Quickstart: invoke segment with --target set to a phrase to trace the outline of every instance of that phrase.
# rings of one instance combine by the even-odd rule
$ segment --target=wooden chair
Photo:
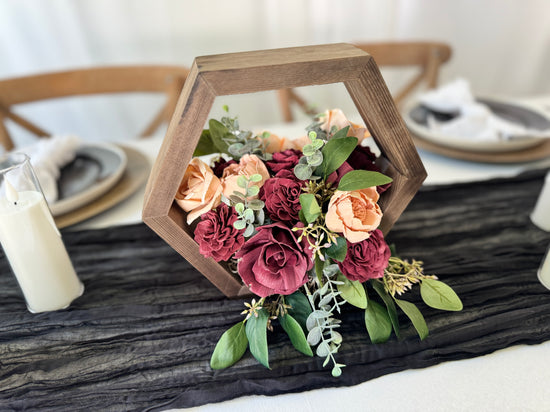
[[[356,43],[355,46],[371,54],[379,67],[400,67],[415,66],[419,68],[419,72],[398,92],[393,95],[394,100],[399,107],[407,96],[423,82],[427,88],[436,88],[440,66],[451,58],[452,51],[451,47],[444,43],[430,42],[383,42],[381,43]],[[285,121],[289,122],[293,120],[292,107],[293,103],[300,107],[306,114],[315,114],[308,105],[306,101],[291,88],[278,91],[280,107]]]
[[[52,134],[13,111],[17,105],[43,100],[73,96],[79,96],[118,93],[145,92],[162,93],[166,95],[166,100],[161,109],[143,131],[140,136],[150,136],[164,121],[168,122],[172,115],[189,70],[185,67],[173,66],[116,66],[81,69],[59,72],[54,72],[0,80],[0,142],[6,150],[11,150],[14,145],[5,123],[7,119],[27,130],[38,137],[46,137]]]

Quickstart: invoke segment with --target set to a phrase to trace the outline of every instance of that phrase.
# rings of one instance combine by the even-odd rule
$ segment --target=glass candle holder
[[[84,287],[77,276],[49,209],[27,155],[15,153],[0,158],[0,242],[25,298],[28,310],[33,313],[57,310],[68,307],[74,299],[82,295]]]
[[[544,184],[542,189],[540,193],[535,206],[530,216],[532,222],[541,229],[550,232],[550,172],[548,172],[545,178]]]

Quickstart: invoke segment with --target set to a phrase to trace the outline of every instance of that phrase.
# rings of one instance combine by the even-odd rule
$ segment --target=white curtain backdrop
[[[190,66],[195,56],[248,50],[340,42],[391,40],[434,40],[446,42],[453,47],[453,58],[444,68],[440,79],[443,83],[459,76],[466,77],[477,95],[520,97],[550,93],[550,2],[546,0],[306,0],[53,0],[0,0],[0,79],[41,72],[102,65],[139,64],[174,64]],[[84,103],[71,100],[52,104],[33,104],[20,112],[39,119],[41,125],[58,133],[75,133],[90,139],[118,139],[135,136],[156,112],[161,100],[157,97],[133,96],[121,98],[91,98]],[[232,97],[216,104],[214,111],[227,102],[241,122],[253,126],[281,121],[275,93],[267,92],[259,95]],[[354,109],[341,84],[304,92],[321,109],[337,106],[347,110]],[[391,90],[398,86],[404,73],[382,71]],[[25,134],[13,127],[12,131],[22,143]]]

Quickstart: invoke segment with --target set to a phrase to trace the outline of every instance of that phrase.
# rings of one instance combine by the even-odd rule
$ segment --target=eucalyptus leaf
[[[330,247],[326,249],[327,256],[337,261],[342,262],[344,261],[347,254],[347,242],[345,238],[341,236],[336,238],[336,243],[332,243]]]
[[[236,213],[242,214],[244,212],[245,208],[244,204],[240,202],[236,204],[235,204],[234,208],[236,209],[234,210],[238,212]]]
[[[237,177],[237,185],[242,188],[244,188],[246,189],[248,185],[248,181],[245,176],[241,175]]]
[[[321,209],[317,202],[315,195],[308,193],[304,193],[299,196],[300,206],[301,204],[302,211],[307,222],[310,223],[314,222],[319,216],[321,213]]]
[[[321,329],[319,326],[314,326],[309,332],[307,336],[307,342],[312,346],[313,346],[317,345],[320,341],[322,336],[320,335],[322,334]]]
[[[248,223],[252,223],[253,222],[255,217],[254,215],[254,211],[251,209],[245,209],[243,215],[244,220],[248,222]]]
[[[247,224],[246,221],[242,220],[237,220],[233,223],[233,227],[238,230],[246,229],[245,228]]]
[[[398,339],[400,338],[400,330],[398,318],[397,311],[395,304],[392,298],[386,291],[384,288],[383,283],[377,280],[372,280],[371,284],[375,290],[385,303],[388,314],[393,327],[394,332]]]
[[[428,336],[429,332],[427,325],[423,316],[418,308],[413,303],[406,301],[398,299],[394,299],[397,304],[403,311],[411,321],[417,332],[421,340],[425,339]]]
[[[422,298],[427,305],[433,308],[442,310],[453,311],[459,311],[463,309],[463,305],[460,299],[451,287],[440,281],[428,278],[422,280],[420,290]]]
[[[258,199],[253,199],[248,202],[248,207],[253,210],[260,210],[265,206],[264,202]]]
[[[296,349],[300,352],[308,356],[313,356],[313,353],[304,333],[304,332],[299,323],[291,316],[291,315],[287,314],[280,317],[279,320],[282,327],[290,338],[291,342]]]
[[[308,164],[312,167],[316,167],[322,164],[323,160],[323,156],[322,152],[318,151],[317,151],[312,154],[313,155],[308,155],[307,158]]]
[[[294,173],[296,177],[300,180],[308,180],[311,176],[313,172],[312,168],[309,165],[300,163],[294,167]]]
[[[259,192],[260,188],[259,187],[254,185],[249,187],[246,192],[247,197],[257,196]]]
[[[316,352],[317,356],[321,357],[325,357],[329,355],[331,351],[329,344],[323,341],[317,346]]]
[[[244,233],[243,232],[243,236],[247,238],[253,235],[255,231],[255,228],[253,224],[248,224]]]
[[[252,174],[254,175],[250,176],[250,181],[256,183],[262,181],[263,178],[262,175],[258,174]]]
[[[300,324],[304,331],[308,330],[306,326],[306,321],[308,317],[312,311],[309,301],[305,295],[298,291],[297,291],[292,294],[284,297],[285,304],[292,306],[288,309],[288,313]]]
[[[363,170],[354,170],[345,174],[341,179],[338,186],[338,190],[344,191],[348,191],[364,189],[370,187],[383,185],[392,182],[391,178],[378,172]]]
[[[314,149],[316,150],[320,150],[324,144],[324,141],[321,139],[315,139],[311,144]]]
[[[362,309],[367,309],[367,296],[364,287],[361,282],[357,281],[352,281],[346,278],[344,275],[340,274],[337,279],[344,283],[337,286],[338,290],[346,301],[352,305]]]
[[[373,300],[369,300],[365,313],[365,324],[370,338],[373,343],[384,343],[389,339],[392,329],[392,325],[387,312],[382,306]]]
[[[240,322],[225,332],[217,343],[211,358],[210,363],[212,369],[222,369],[231,366],[241,358],[244,354],[248,345],[248,340],[246,335],[244,322]]]
[[[349,137],[335,138],[328,141],[324,146],[322,150],[323,158],[324,156],[323,163],[319,166],[319,170],[315,172],[319,174],[325,179],[333,172],[337,170],[347,159],[357,145],[358,139],[352,136],[347,136]]]
[[[314,148],[312,144],[307,144],[303,147],[302,152],[304,156],[310,156],[314,154],[314,153],[318,150]]]
[[[263,209],[261,209],[257,211],[256,216],[256,221],[258,225],[263,225],[265,220],[265,214]]]
[[[269,368],[267,336],[267,324],[269,315],[265,309],[261,309],[256,312],[258,316],[252,316],[247,320],[245,330],[248,340],[251,353],[259,362],[267,368]]]

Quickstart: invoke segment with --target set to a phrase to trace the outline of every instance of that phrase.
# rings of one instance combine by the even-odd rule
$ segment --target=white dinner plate
[[[477,152],[511,152],[529,148],[541,144],[546,138],[527,136],[518,136],[508,140],[488,141],[475,141],[457,136],[452,136],[443,134],[437,131],[431,130],[427,127],[427,115],[434,113],[417,102],[407,107],[404,113],[404,119],[407,126],[411,132],[421,138],[442,146],[463,150]],[[504,119],[521,125],[527,128],[539,130],[550,130],[550,120],[541,114],[522,106],[488,99],[478,99],[479,102],[487,105],[494,114]],[[445,120],[441,118],[438,120]]]
[[[67,165],[61,169],[61,173],[58,182],[59,197],[57,201],[49,204],[53,216],[58,216],[76,210],[104,194],[119,181],[127,165],[127,157],[124,151],[115,145],[107,143],[86,143],[77,149],[75,159]]]

